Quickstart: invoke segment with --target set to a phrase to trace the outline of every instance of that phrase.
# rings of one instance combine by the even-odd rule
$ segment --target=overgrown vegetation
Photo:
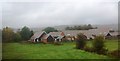
[[[93,42],[93,46],[94,52],[98,53],[99,54],[106,54],[107,53],[107,49],[105,49],[104,41],[105,43],[104,38],[101,34],[100,36],[97,36]]]

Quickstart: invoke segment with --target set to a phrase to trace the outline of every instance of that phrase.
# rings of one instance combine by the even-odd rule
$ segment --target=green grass
[[[75,43],[73,42],[74,43],[70,42],[66,42],[68,43],[63,43],[63,45],[58,45],[60,46],[56,45],[50,44],[45,44],[39,43],[41,44],[36,44],[20,43],[4,43],[3,46],[3,59],[105,59],[110,58],[110,57],[102,55],[99,55],[94,53],[86,52],[82,50],[75,49]],[[117,48],[115,45],[116,45],[116,42],[115,41],[111,41],[106,43],[111,51],[112,50],[113,50]],[[90,46],[90,41],[89,44]],[[110,44],[112,45],[109,45]]]
[[[118,40],[105,40],[105,47],[110,51],[112,51],[118,49]],[[92,47],[92,42],[91,41],[93,40],[87,42],[87,46]]]
[[[70,58],[77,59],[88,59],[86,58],[91,59],[97,58],[96,59],[102,58],[100,59],[105,58],[109,58],[107,57],[102,55],[98,55],[93,53],[86,52],[81,50],[74,49],[75,45],[72,43],[65,43],[64,45],[58,46],[53,45],[49,44],[43,45],[45,44],[28,44],[12,43],[6,43],[4,44],[3,53],[3,59],[72,59]]]

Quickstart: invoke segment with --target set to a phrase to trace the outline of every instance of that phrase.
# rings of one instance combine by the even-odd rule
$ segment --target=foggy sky
[[[31,0],[22,0],[18,1],[12,0],[3,0],[1,5],[0,8],[0,13],[2,13],[2,15],[0,15],[1,18],[2,16],[2,21],[0,18],[0,23],[2,23],[2,27],[8,26],[10,27],[17,28],[25,26],[32,27],[45,27],[49,26],[64,25],[73,25],[78,24],[76,25],[87,24],[117,24],[118,22],[118,0],[50,0],[46,0],[42,1],[42,0],[37,1]]]

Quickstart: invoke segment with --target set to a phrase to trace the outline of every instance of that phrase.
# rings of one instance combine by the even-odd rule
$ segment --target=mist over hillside
[[[118,25],[116,24],[112,24],[108,25],[93,25],[91,26],[96,27],[100,29],[106,29],[107,28],[112,29],[116,31],[118,30]],[[54,28],[58,30],[62,31],[66,30],[64,29],[69,26],[70,27],[79,26],[77,25],[60,25],[58,26],[53,26]],[[29,28],[35,32],[42,32],[43,29],[47,27],[38,27],[34,28]],[[15,32],[19,29],[16,28],[13,28],[13,29]]]
[[[108,25],[93,25],[91,26],[96,27],[100,29],[104,29],[107,28],[112,29],[117,31],[118,29],[118,25],[116,24],[112,24]],[[63,31],[62,30],[64,31],[66,27],[70,26],[68,27],[78,26],[76,25],[61,25],[59,26],[54,26],[55,29]],[[34,32],[41,31],[46,27],[41,27],[43,28],[31,28]]]

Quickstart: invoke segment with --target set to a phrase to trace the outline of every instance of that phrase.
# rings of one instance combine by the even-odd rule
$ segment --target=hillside
[[[103,29],[107,28],[115,30],[118,30],[118,25],[116,24],[112,24],[108,25],[93,25],[91,26]],[[71,27],[76,26],[78,25],[61,25],[59,26],[55,26],[53,27],[59,30],[64,31],[67,26]],[[40,27],[38,28],[31,28],[31,30],[33,30],[35,32],[40,32],[46,27]],[[15,33],[18,29],[14,29]]]
[[[93,25],[91,26],[96,27],[102,29],[107,28],[115,30],[118,30],[118,25],[116,24],[112,24],[108,25]],[[74,26],[78,26],[76,25],[63,25],[59,26],[55,26],[54,28],[58,29],[59,30],[66,30],[64,29],[68,26],[73,27]]]

